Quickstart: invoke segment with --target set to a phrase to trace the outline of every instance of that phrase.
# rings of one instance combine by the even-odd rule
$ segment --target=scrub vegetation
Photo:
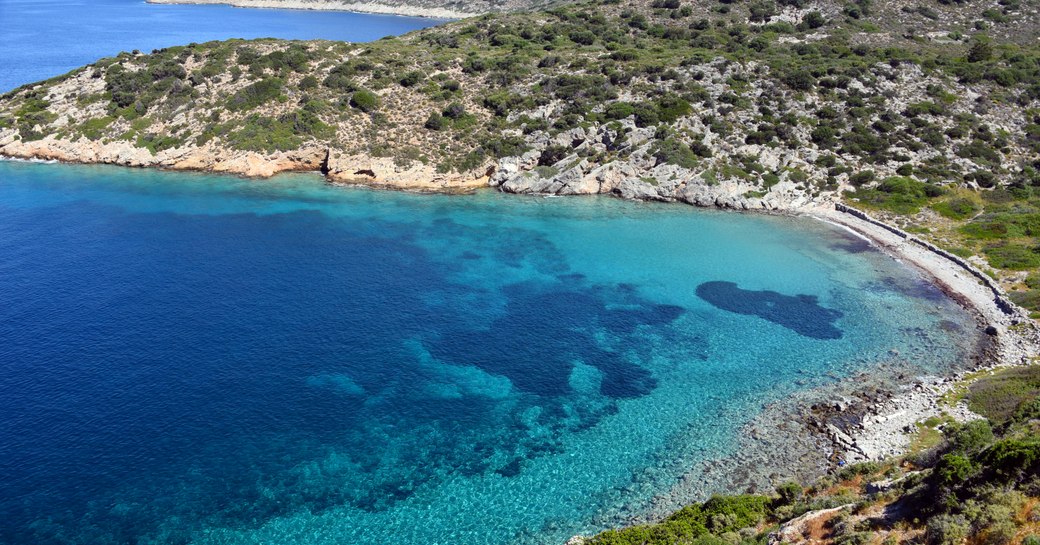
[[[659,523],[608,531],[586,540],[588,545],[627,545],[700,544],[707,545],[764,544],[773,540],[842,544],[886,544],[915,543],[941,545],[971,544],[1032,545],[1040,540],[1040,367],[1004,369],[975,379],[963,392],[971,408],[986,418],[964,424],[938,419],[924,423],[921,434],[929,436],[928,446],[897,460],[848,466],[807,488],[791,483],[780,486],[774,495],[721,496],[687,507]]]

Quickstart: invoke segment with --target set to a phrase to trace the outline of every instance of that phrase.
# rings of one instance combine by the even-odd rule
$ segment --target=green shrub
[[[401,86],[406,87],[412,87],[416,85],[423,80],[423,73],[416,71],[410,71],[400,78],[399,82]]]
[[[1009,296],[1014,303],[1026,309],[1034,311],[1040,311],[1040,290],[1034,289],[1019,291],[1010,291]]]
[[[552,166],[559,162],[568,156],[573,153],[573,149],[566,146],[552,145],[545,148],[541,153],[538,162],[538,166]]]
[[[866,170],[855,173],[849,176],[849,183],[856,187],[860,187],[874,181],[876,175],[873,170]]]
[[[975,215],[980,209],[978,205],[972,199],[964,198],[954,198],[949,200],[936,203],[930,206],[944,217],[961,220]]]
[[[305,137],[322,138],[330,138],[334,133],[334,129],[320,120],[313,112],[304,109],[275,118],[253,114],[245,119],[241,127],[227,134],[228,144],[235,149],[270,152],[298,149],[302,144]]]
[[[658,524],[638,526],[604,532],[588,540],[589,545],[634,545],[676,543],[725,543],[721,539],[712,538],[712,534],[717,536],[753,526],[762,520],[767,516],[769,499],[764,496],[745,495],[747,496],[716,496],[701,504],[693,504],[685,507]]]
[[[1007,212],[993,213],[987,213],[975,219],[968,224],[961,227],[960,231],[970,238],[985,240],[997,240],[1011,238],[1017,238],[1029,236],[1040,236],[1040,211],[1031,207],[1017,207]]]
[[[929,199],[942,195],[944,191],[940,187],[906,177],[895,176],[887,178],[880,183],[875,189],[867,190],[862,188],[850,194],[867,206],[883,209],[902,214],[913,214],[918,212],[921,206],[927,203]]]
[[[690,114],[692,110],[691,105],[685,100],[673,94],[669,94],[657,99],[656,104],[659,121],[667,123],[673,123],[680,117],[685,116]]]
[[[184,143],[182,139],[167,135],[146,134],[138,137],[136,141],[136,147],[148,149],[153,155],[161,151],[177,147]]]
[[[438,131],[443,130],[448,125],[444,118],[440,113],[436,112],[432,112],[424,124],[424,127],[431,130]]]
[[[879,472],[882,467],[876,462],[862,462],[859,463],[848,465],[841,469],[837,474],[837,479],[842,481],[854,479],[855,477],[869,475]]]
[[[351,97],[350,104],[353,107],[363,112],[370,113],[378,109],[380,100],[376,94],[366,89],[360,89],[355,91]]]
[[[805,70],[801,70],[785,74],[781,79],[783,82],[794,90],[799,91],[809,91],[813,89],[816,83],[816,80],[810,72]]]
[[[787,482],[777,487],[777,494],[779,495],[778,502],[781,505],[789,505],[794,503],[802,497],[803,491],[802,486],[794,482]]]
[[[279,96],[281,93],[284,83],[282,79],[275,77],[269,77],[253,83],[237,91],[228,101],[226,107],[232,111],[240,111],[253,109]]]
[[[1027,247],[1020,244],[1010,243],[991,245],[984,248],[984,252],[989,262],[992,266],[1000,269],[1015,270],[1026,270],[1040,267],[1040,253],[1036,247]]]
[[[650,154],[656,159],[658,164],[673,164],[684,168],[691,169],[695,168],[699,163],[697,154],[687,145],[673,138],[666,138],[668,139],[656,141],[650,149]]]
[[[931,518],[927,523],[926,538],[927,542],[931,545],[961,545],[970,533],[970,524],[963,515],[940,514]]]
[[[967,393],[968,405],[971,410],[997,423],[1002,423],[1010,419],[1016,410],[1022,403],[1040,396],[1040,366],[1027,366],[1018,368],[1007,369],[979,379],[970,385]]]
[[[79,127],[79,131],[87,138],[91,140],[97,140],[101,138],[104,133],[104,131],[116,118],[109,116],[105,116],[103,117],[90,119],[82,123]]]
[[[504,137],[493,137],[484,142],[482,148],[491,156],[497,158],[520,156],[530,150],[525,141],[522,137],[512,136],[506,136]]]
[[[1029,472],[1035,472],[1040,466],[1040,441],[1034,440],[1026,441],[1014,439],[1006,439],[997,442],[982,453],[979,457],[980,461],[986,466],[987,470],[1007,481]]]
[[[604,115],[607,120],[617,120],[624,119],[634,114],[635,110],[634,106],[632,104],[625,102],[614,102],[607,106],[604,112]]]
[[[935,470],[937,477],[942,484],[949,486],[959,484],[967,480],[974,473],[975,468],[969,459],[966,457],[954,454],[948,454],[943,456]]]
[[[990,60],[993,54],[993,48],[989,39],[984,36],[979,36],[973,41],[972,45],[967,54],[967,61],[973,63],[977,63]]]
[[[467,115],[467,113],[463,105],[459,103],[452,103],[446,107],[442,113],[443,117],[455,120],[461,119]]]
[[[527,103],[528,99],[521,95],[502,90],[488,95],[484,100],[484,106],[488,108],[494,112],[496,116],[505,117],[511,112],[519,108]]]
[[[976,420],[965,424],[951,425],[944,430],[950,442],[951,450],[956,453],[969,454],[977,452],[993,442],[994,436],[992,428],[987,420]]]
[[[653,104],[641,103],[634,106],[634,112],[636,125],[639,127],[646,127],[656,125],[660,120],[657,108]]]

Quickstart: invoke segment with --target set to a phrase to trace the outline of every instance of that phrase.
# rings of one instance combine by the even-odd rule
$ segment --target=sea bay
[[[422,195],[338,187],[306,173],[258,180],[216,175],[0,161],[0,389],[0,466],[1,541],[15,543],[195,542],[200,543],[553,543],[637,515],[701,461],[733,455],[740,429],[769,402],[895,361],[922,374],[943,373],[965,362],[975,343],[972,318],[923,278],[847,232],[808,218],[739,214],[604,198],[516,197],[488,191],[466,196]]]

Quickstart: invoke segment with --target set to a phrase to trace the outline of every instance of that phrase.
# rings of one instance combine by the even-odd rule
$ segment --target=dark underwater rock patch
[[[757,291],[740,289],[735,283],[722,281],[711,281],[700,284],[696,290],[697,296],[718,308],[740,314],[758,316],[796,332],[801,335],[816,339],[837,339],[842,337],[842,331],[834,326],[834,322],[843,315],[840,311],[820,306],[816,296],[802,294],[791,296],[768,290]]]
[[[532,285],[514,285],[505,290],[508,300],[504,315],[484,328],[446,330],[438,338],[427,341],[428,348],[437,358],[461,365],[476,365],[489,373],[507,377],[519,390],[549,397],[568,395],[571,391],[568,381],[574,362],[580,360],[599,369],[603,374],[600,393],[615,399],[639,397],[648,393],[657,385],[649,370],[627,360],[624,355],[601,348],[596,342],[595,329],[601,327],[613,335],[624,337],[635,334],[640,325],[658,326],[671,323],[685,312],[678,306],[653,304],[643,301],[629,302],[622,308],[610,308],[607,293],[592,289],[539,289]]]

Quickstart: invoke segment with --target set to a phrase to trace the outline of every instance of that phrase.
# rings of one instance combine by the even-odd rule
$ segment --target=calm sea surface
[[[909,361],[923,373],[942,371],[958,360],[972,336],[969,317],[920,277],[841,230],[812,220],[737,214],[599,198],[525,198],[489,192],[467,197],[406,194],[331,187],[315,175],[292,175],[259,182],[231,177],[98,167],[0,162],[0,543],[79,543],[319,544],[396,543],[401,545],[559,543],[574,533],[595,531],[621,513],[636,511],[675,484],[684,468],[732,453],[736,431],[766,403],[895,358]]]
[[[150,5],[141,0],[0,0],[0,94],[24,84],[55,76],[103,57],[135,49],[148,52],[155,48],[221,39],[271,37],[295,39],[325,39],[355,41],[371,41],[390,35],[397,35],[443,22],[431,19],[349,13],[291,10],[244,9],[215,5]]]
[[[972,339],[969,316],[914,273],[841,230],[810,220],[724,213],[596,198],[556,199],[509,197],[489,192],[465,197],[403,194],[331,187],[316,176],[296,175],[258,181],[222,176],[0,161],[0,544],[341,544],[460,545],[553,544],[636,514],[699,462],[731,454],[737,430],[769,402],[895,359],[907,361],[922,373],[943,372],[961,359]],[[149,5],[136,1],[0,0],[0,90],[58,74],[107,54],[222,38],[262,36],[370,40],[435,23],[429,20],[351,14]]]

